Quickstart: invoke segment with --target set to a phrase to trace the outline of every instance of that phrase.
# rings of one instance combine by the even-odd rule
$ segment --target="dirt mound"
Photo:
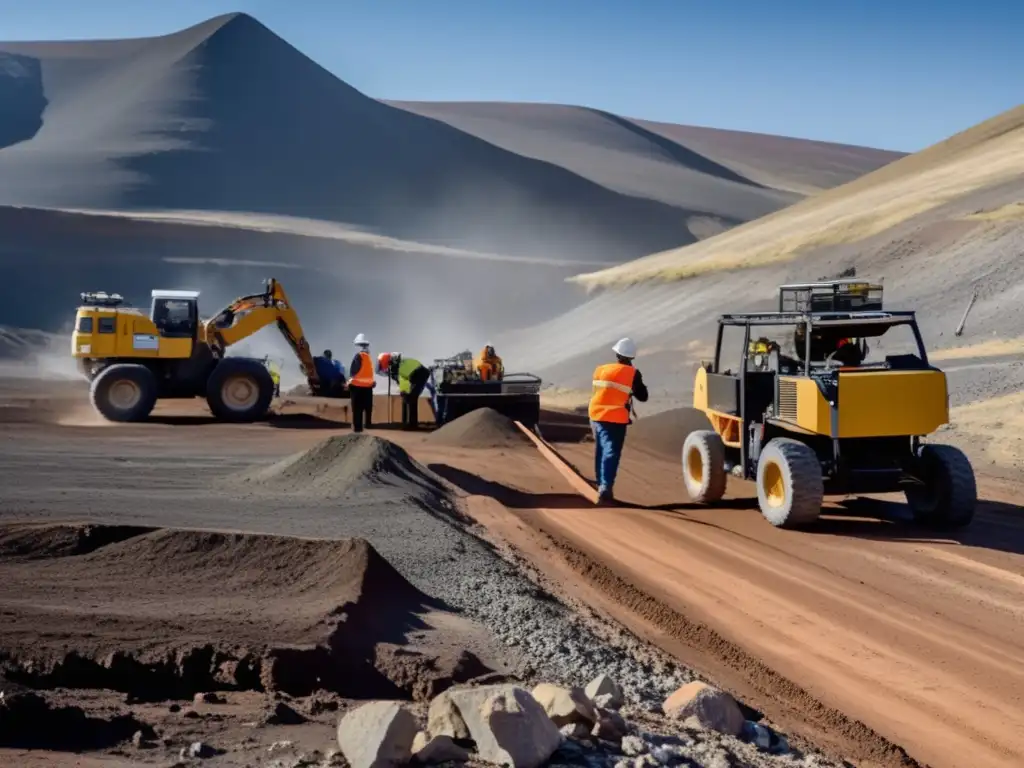
[[[436,444],[460,448],[512,448],[528,444],[528,440],[521,432],[512,420],[489,407],[475,410],[448,423],[429,435],[427,439]]]
[[[364,539],[319,540],[216,532],[96,526],[23,525],[0,527],[0,581],[6,586],[0,598],[0,674],[16,683],[36,688],[101,688],[128,692],[142,699],[185,697],[206,690],[279,690],[299,696],[321,688],[349,697],[401,697],[445,687],[459,672],[457,655],[448,668],[426,647],[400,667],[382,662],[377,646],[406,644],[408,634],[426,629],[423,617],[443,608],[408,582]]]
[[[693,431],[711,428],[710,422],[703,413],[692,408],[679,408],[658,413],[638,420],[627,432],[627,442],[629,446],[639,447],[674,458],[680,457],[683,444],[688,434]]]
[[[421,496],[424,492],[437,497],[447,495],[443,485],[431,472],[413,459],[403,448],[387,440],[365,434],[348,434],[328,438],[309,449],[268,466],[230,478],[228,482],[240,487],[265,489],[275,492],[293,494],[326,494],[341,496],[386,487],[409,491]]]

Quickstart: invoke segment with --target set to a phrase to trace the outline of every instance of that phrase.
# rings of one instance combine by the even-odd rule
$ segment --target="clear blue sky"
[[[228,11],[246,11],[347,82],[372,96],[395,99],[540,101],[586,105],[633,117],[812,138],[909,151],[916,150],[1024,102],[1024,3],[1019,0],[719,0],[321,0],[0,0],[0,39],[65,39],[140,36],[167,33]]]

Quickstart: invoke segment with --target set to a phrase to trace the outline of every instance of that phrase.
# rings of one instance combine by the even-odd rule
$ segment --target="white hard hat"
[[[367,346],[371,343],[369,341],[363,333],[359,333],[355,338],[353,343],[358,346]]]
[[[632,359],[636,357],[637,352],[636,343],[630,338],[626,337],[619,340],[612,348],[612,349],[616,354],[626,358]]]

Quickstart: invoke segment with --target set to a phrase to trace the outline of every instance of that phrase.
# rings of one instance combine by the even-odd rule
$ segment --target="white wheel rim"
[[[259,398],[259,388],[256,381],[252,377],[239,375],[228,378],[222,386],[222,399],[226,407],[234,411],[244,411],[254,406]]]
[[[141,399],[142,395],[141,388],[134,382],[130,380],[118,380],[111,385],[108,395],[109,402],[116,408],[120,410],[128,410],[136,406]]]

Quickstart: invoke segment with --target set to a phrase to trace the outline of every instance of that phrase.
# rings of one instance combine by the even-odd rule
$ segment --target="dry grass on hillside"
[[[985,187],[1013,179],[1024,173],[1024,107],[1020,107],[842,186],[703,242],[686,247],[662,252],[631,262],[571,279],[589,288],[683,279],[706,273],[759,266],[787,261],[812,248],[854,242],[882,232],[917,215]]]
[[[929,352],[928,358],[933,361],[963,360],[968,359],[1009,356],[1010,355],[1024,354],[1024,337],[1003,339],[993,339],[976,344],[965,346],[952,347]]]
[[[966,217],[971,220],[994,221],[1007,221],[1024,220],[1024,201],[1020,201],[1008,204],[992,210],[985,210],[976,212]]]

